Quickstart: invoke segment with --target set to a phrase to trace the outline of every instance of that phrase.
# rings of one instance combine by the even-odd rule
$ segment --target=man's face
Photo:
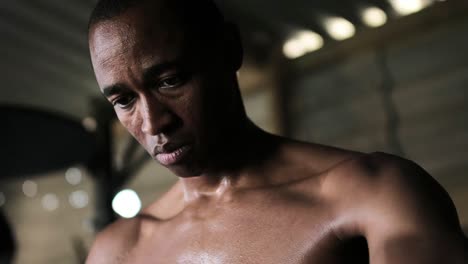
[[[181,28],[167,12],[156,19],[154,14],[148,15],[141,7],[131,9],[122,15],[110,20],[98,23],[90,31],[90,49],[92,62],[97,80],[102,92],[113,105],[118,118],[127,129],[154,158],[180,176],[195,176],[202,172],[214,150],[213,146],[223,137],[217,128],[228,116],[223,115],[223,94],[227,93],[220,88],[229,84],[225,72],[209,64],[210,57],[201,56],[199,51],[192,48]]]

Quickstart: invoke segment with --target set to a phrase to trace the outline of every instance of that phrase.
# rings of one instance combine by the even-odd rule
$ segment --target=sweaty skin
[[[241,65],[242,54],[236,33],[229,27],[210,42],[203,45],[188,36],[186,27],[177,22],[177,11],[161,5],[165,1],[154,1],[150,4],[134,7],[112,19],[100,22],[91,28],[89,42],[93,66],[101,91],[113,105],[120,121],[154,159],[173,171],[180,179],[168,192],[134,218],[119,220],[99,234],[87,259],[87,264],[152,263],[268,264],[272,263],[301,264],[370,263],[375,264],[454,263],[459,264],[468,263],[466,239],[461,230],[456,211],[446,192],[422,169],[411,161],[383,153],[364,154],[315,144],[299,142],[269,134],[259,129],[246,118],[239,95],[235,73]]]

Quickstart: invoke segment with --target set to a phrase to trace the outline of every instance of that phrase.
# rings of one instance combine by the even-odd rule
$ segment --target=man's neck
[[[209,197],[214,198],[222,196],[227,192],[233,191],[235,189],[250,188],[258,184],[262,181],[256,172],[261,170],[268,162],[272,160],[278,148],[279,142],[278,138],[263,131],[249,121],[245,128],[242,135],[237,135],[235,140],[231,141],[229,150],[217,162],[216,168],[207,170],[199,176],[180,179],[183,186],[184,195],[187,202],[194,201],[202,197]]]

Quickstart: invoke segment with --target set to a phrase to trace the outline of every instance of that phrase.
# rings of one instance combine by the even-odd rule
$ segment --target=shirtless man
[[[294,141],[266,133],[249,121],[244,110],[235,73],[242,64],[242,49],[236,28],[225,21],[209,0],[109,0],[99,2],[90,20],[89,43],[93,67],[102,92],[113,105],[120,121],[153,158],[179,176],[179,181],[167,194],[132,219],[117,221],[98,235],[87,260],[88,264],[142,263],[273,264],[331,264],[336,263],[415,264],[468,263],[466,240],[461,230],[456,211],[447,193],[422,169],[411,161],[383,153],[364,154],[320,145]]]

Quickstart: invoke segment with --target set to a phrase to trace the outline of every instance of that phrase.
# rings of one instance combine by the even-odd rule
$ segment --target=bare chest
[[[177,263],[183,264],[200,263],[215,264],[282,263],[287,264],[342,263],[340,255],[341,242],[334,236],[332,228],[333,220],[325,208],[318,204],[302,203],[297,201],[293,204],[273,203],[256,204],[238,208],[234,206],[228,209],[222,208],[199,214],[188,214],[159,225],[153,229],[148,228],[147,234],[143,236],[129,253],[123,263]]]

